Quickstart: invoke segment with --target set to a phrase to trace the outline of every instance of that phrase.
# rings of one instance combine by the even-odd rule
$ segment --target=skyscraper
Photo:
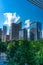
[[[5,38],[4,38],[7,34],[7,26],[3,26],[2,36],[2,40],[3,42]]]
[[[7,26],[3,26],[3,31],[2,35],[5,36],[7,33]]]
[[[25,29],[21,29],[19,32],[19,40],[27,40],[27,30]]]
[[[12,39],[17,40],[19,39],[19,31],[21,28],[22,23],[21,25],[21,23],[15,24],[17,23],[11,23],[10,34],[10,40],[14,40]]]
[[[0,39],[2,39],[2,29],[0,27]]]
[[[40,22],[32,22],[30,25],[31,29],[30,30],[30,40],[38,40],[42,38],[42,35],[41,24]]]
[[[37,40],[37,28],[31,28],[30,31],[30,40]]]
[[[5,35],[3,41],[4,42],[10,41],[10,36],[9,35]]]
[[[19,30],[23,29],[22,28],[22,22],[20,22],[19,24],[18,22]]]

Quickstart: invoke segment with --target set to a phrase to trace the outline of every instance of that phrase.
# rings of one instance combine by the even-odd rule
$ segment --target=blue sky
[[[8,13],[9,12],[14,13],[15,11],[18,16],[19,14],[21,21],[22,19],[23,24],[26,22],[24,21],[30,19],[31,22],[35,20],[40,21],[43,25],[43,9],[41,9],[34,5],[29,2],[26,1],[28,0],[0,0],[0,27],[1,29],[5,20],[5,18],[3,14],[7,12]],[[42,27],[43,29],[43,26]]]

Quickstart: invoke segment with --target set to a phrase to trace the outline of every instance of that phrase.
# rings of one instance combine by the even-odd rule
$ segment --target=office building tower
[[[30,40],[37,40],[37,29],[35,28],[31,28],[30,31]]]
[[[11,23],[10,34],[10,40],[18,40],[19,38],[19,28],[18,24],[14,23]]]
[[[17,24],[15,23],[11,23],[10,32],[10,40],[19,40],[19,31],[22,27],[22,23],[21,22]]]
[[[18,22],[19,30],[23,29],[22,28],[22,22],[20,22],[19,24]]]
[[[7,33],[7,26],[3,26],[3,31],[2,35],[5,36]]]
[[[2,37],[2,41],[4,41],[5,37],[7,34],[7,26],[3,26]]]
[[[19,32],[19,40],[27,40],[27,30],[25,29],[21,29]]]
[[[10,41],[10,35],[6,35],[6,41]]]
[[[10,36],[9,35],[5,35],[4,38],[3,42],[5,42],[10,41]]]
[[[40,22],[32,22],[30,25],[31,29],[30,30],[30,40],[38,40],[42,38],[42,35],[41,24]]]
[[[0,39],[2,39],[2,29],[0,27]]]

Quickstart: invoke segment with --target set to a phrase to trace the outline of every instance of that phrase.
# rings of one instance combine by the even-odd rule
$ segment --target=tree
[[[6,52],[7,50],[6,44],[4,42],[0,41],[0,52]]]
[[[16,64],[17,65],[25,65],[26,62],[28,65],[39,65],[38,61],[39,63],[37,56],[34,51],[34,49],[33,49],[30,41],[25,40],[24,39],[23,44],[20,45],[17,50],[14,56],[14,61]]]

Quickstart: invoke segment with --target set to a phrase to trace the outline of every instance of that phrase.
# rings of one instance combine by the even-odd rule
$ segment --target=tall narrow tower
[[[2,39],[2,29],[0,27],[0,39]]]
[[[2,36],[2,40],[4,43],[5,37],[7,34],[7,26],[3,26]]]

